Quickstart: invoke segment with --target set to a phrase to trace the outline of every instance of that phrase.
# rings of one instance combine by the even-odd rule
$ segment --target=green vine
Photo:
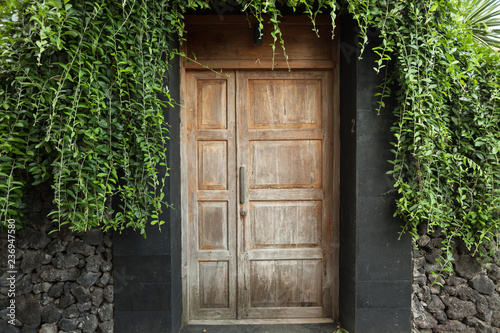
[[[16,6],[3,11],[4,26],[0,47],[0,120],[0,177],[1,205],[0,218],[4,225],[9,217],[21,222],[23,194],[28,185],[50,182],[54,195],[54,210],[49,214],[58,227],[69,223],[71,229],[79,231],[95,226],[117,229],[132,227],[143,231],[148,219],[153,224],[163,224],[158,215],[167,204],[163,201],[165,181],[159,172],[167,173],[165,145],[168,135],[168,128],[163,119],[163,107],[173,104],[163,78],[173,54],[169,46],[177,32],[183,29],[181,3],[174,1],[85,1],[53,0],[19,2]],[[186,7],[195,7],[203,4],[195,3]]]
[[[165,145],[168,138],[168,126],[163,119],[163,109],[173,105],[164,78],[170,59],[180,52],[171,46],[176,38],[182,41],[184,29],[183,19],[185,11],[210,8],[211,2],[199,0],[116,0],[84,1],[56,0],[36,1],[11,1],[1,8],[0,60],[0,220],[5,225],[10,217],[21,221],[24,193],[30,185],[49,182],[54,192],[54,209],[50,215],[58,226],[69,224],[71,229],[80,231],[95,226],[120,230],[127,227],[143,230],[148,222],[162,224],[159,213],[169,205],[164,202],[165,179],[160,172],[167,173]],[[347,12],[360,24],[361,54],[368,45],[378,56],[374,69],[387,77],[380,91],[380,112],[387,112],[384,102],[390,94],[398,102],[394,112],[398,119],[391,130],[394,134],[392,172],[398,194],[396,214],[406,222],[405,230],[418,237],[419,226],[426,225],[428,232],[439,229],[447,236],[443,244],[445,264],[449,263],[454,239],[460,239],[472,250],[495,250],[495,240],[500,228],[500,107],[500,59],[497,51],[475,41],[458,0],[346,0],[342,1],[312,0],[237,0],[240,9],[256,17],[261,32],[265,22],[272,24],[273,54],[279,46],[287,58],[280,27],[282,9],[287,6],[308,16],[316,33],[320,33],[314,23],[318,14],[331,15],[334,30],[337,11]],[[368,29],[378,30],[377,44],[373,46]],[[222,1],[228,6],[235,2]]]
[[[394,111],[398,120],[391,129],[395,135],[393,169],[390,173],[395,177],[395,186],[400,196],[397,202],[397,213],[406,223],[405,229],[417,238],[419,227],[423,225],[429,233],[440,229],[445,236],[443,242],[443,256],[439,261],[447,272],[453,257],[452,253],[455,240],[461,240],[473,252],[479,251],[481,255],[488,256],[498,250],[497,239],[500,228],[500,166],[499,162],[500,138],[500,111],[499,107],[500,85],[500,58],[497,51],[475,41],[469,27],[463,23],[459,3],[452,1],[428,1],[415,2],[350,2],[350,10],[359,13],[370,12],[374,16],[358,14],[360,24],[370,24],[380,30],[381,44],[373,48],[380,56],[376,69],[382,68],[387,60],[393,59],[394,68],[382,87],[395,86],[397,106]],[[382,91],[381,96],[387,95],[387,91]]]

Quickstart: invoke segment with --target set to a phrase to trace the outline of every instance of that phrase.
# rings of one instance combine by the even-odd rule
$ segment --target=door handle
[[[240,204],[244,204],[245,202],[245,166],[243,165],[241,166],[240,167]]]

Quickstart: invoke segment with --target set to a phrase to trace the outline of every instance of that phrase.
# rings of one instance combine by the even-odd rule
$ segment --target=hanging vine
[[[49,182],[54,193],[54,209],[50,216],[58,227],[68,223],[71,229],[80,231],[96,226],[118,230],[128,227],[144,230],[147,223],[162,224],[159,213],[169,205],[164,202],[165,179],[160,172],[168,173],[165,149],[169,129],[163,118],[163,108],[173,106],[164,78],[170,59],[179,52],[171,47],[175,38],[182,39],[184,29],[183,18],[185,11],[210,8],[211,2],[199,0],[117,0],[83,1],[57,0],[35,1],[11,1],[1,8],[0,65],[0,221],[5,225],[10,217],[22,221],[23,195],[29,187],[44,182]],[[265,22],[271,22],[273,42],[270,53],[280,47],[286,53],[280,28],[281,8],[288,6],[311,17],[313,31],[320,34],[313,22],[318,14],[331,16],[333,29],[338,11],[347,12],[359,23],[362,48],[369,46],[379,56],[374,68],[378,71],[385,67],[386,79],[381,96],[381,112],[390,112],[383,108],[385,99],[392,93],[398,105],[394,111],[398,120],[393,126],[394,144],[393,177],[400,196],[397,200],[397,214],[407,223],[405,229],[417,237],[418,226],[427,225],[429,233],[440,228],[445,234],[445,260],[451,260],[452,239],[462,239],[471,250],[495,250],[495,238],[500,228],[500,110],[500,63],[498,52],[477,43],[463,18],[458,0],[346,0],[342,1],[310,0],[237,0],[238,8],[256,17],[261,30]],[[379,30],[378,45],[372,45],[367,32],[370,27]],[[223,5],[234,5],[235,1],[218,1]],[[394,64],[389,72],[386,66],[390,60]]]
[[[23,194],[28,185],[50,182],[54,195],[54,210],[49,214],[58,227],[68,223],[71,229],[79,231],[95,226],[118,229],[131,227],[143,230],[148,220],[153,224],[160,223],[159,214],[167,204],[163,201],[165,178],[159,176],[159,170],[166,172],[165,144],[168,137],[168,128],[163,119],[163,106],[172,105],[163,77],[172,54],[168,44],[182,26],[182,11],[176,1],[67,1],[20,1],[14,11],[4,12],[0,65],[0,135],[1,217],[2,223],[13,217],[20,222]],[[194,2],[190,7],[203,6]]]

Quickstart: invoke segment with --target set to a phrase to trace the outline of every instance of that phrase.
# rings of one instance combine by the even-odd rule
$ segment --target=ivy
[[[372,25],[379,29],[382,40],[381,45],[373,47],[380,56],[377,69],[383,67],[385,61],[392,59],[394,68],[383,87],[393,83],[396,87],[397,106],[394,111],[398,119],[392,128],[394,136],[393,151],[395,158],[391,162],[394,167],[389,173],[394,176],[396,188],[399,194],[396,214],[406,222],[405,230],[417,238],[419,229],[425,228],[428,233],[438,230],[444,232],[442,267],[448,270],[453,257],[452,252],[456,240],[463,241],[469,250],[487,257],[496,253],[500,228],[500,167],[499,160],[500,140],[500,111],[499,107],[500,85],[500,60],[498,52],[485,45],[475,42],[471,31],[462,21],[459,2],[426,0],[418,2],[402,1],[357,2],[350,1],[350,10],[356,12],[361,24]]]
[[[71,230],[81,231],[97,225],[105,229],[137,228],[143,231],[148,219],[153,224],[162,224],[160,213],[165,206],[164,197],[165,178],[160,176],[160,170],[166,171],[166,144],[168,129],[163,117],[163,108],[173,103],[163,78],[173,54],[169,46],[177,32],[182,29],[183,2],[174,1],[85,1],[53,0],[19,2],[16,7],[3,11],[3,31],[0,42],[0,163],[1,221],[5,224],[9,217],[21,222],[23,194],[28,185],[50,182],[54,195],[54,209],[49,215],[58,227],[69,223]],[[186,8],[199,6],[199,3],[188,4]]]
[[[185,28],[183,20],[185,11],[210,8],[211,2],[200,0],[109,0],[91,1],[50,0],[42,1],[10,1],[1,8],[0,67],[0,221],[5,225],[10,217],[21,222],[24,193],[33,185],[48,181],[54,193],[54,210],[49,214],[58,227],[68,223],[71,229],[79,231],[95,226],[120,230],[129,226],[143,231],[148,222],[161,225],[160,212],[169,205],[164,201],[165,181],[161,171],[168,174],[165,149],[169,129],[163,117],[163,110],[174,105],[164,80],[169,61],[180,52],[172,47],[176,38],[182,41]],[[314,23],[318,14],[331,16],[333,31],[338,10],[348,12],[359,24],[362,49],[368,46],[379,56],[373,67],[387,77],[380,91],[380,112],[386,112],[384,101],[390,94],[396,100],[392,170],[398,197],[396,214],[406,222],[405,230],[416,236],[423,225],[429,233],[438,229],[447,236],[443,244],[445,263],[450,261],[453,240],[460,239],[473,251],[494,251],[500,224],[500,124],[500,59],[497,52],[475,40],[457,0],[339,0],[238,0],[217,2],[219,6],[238,4],[241,10],[256,17],[260,30],[267,21],[273,26],[270,52],[287,51],[280,28],[283,6],[308,15],[315,33],[320,34]],[[379,32],[378,45],[369,40],[368,30],[374,28]],[[391,71],[386,70],[388,62],[392,62]]]

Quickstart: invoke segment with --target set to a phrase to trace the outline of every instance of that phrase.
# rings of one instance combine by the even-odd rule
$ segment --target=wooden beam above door
[[[197,60],[193,61],[184,58],[182,65],[187,69],[199,69],[203,68],[200,64],[216,69],[273,69],[273,50],[271,46],[273,40],[271,35],[272,25],[266,24],[263,30],[262,45],[255,45],[255,32],[256,20],[242,15],[212,16],[200,16],[192,15],[186,17],[186,41],[182,47],[187,56]],[[332,40],[332,26],[329,17],[317,17],[316,26],[319,31],[319,38],[313,30],[313,26],[309,18],[304,16],[291,16],[283,18],[280,26],[288,59],[287,65],[280,42],[276,42],[274,65],[275,69],[306,69],[330,69],[335,67],[334,59],[336,40]]]

